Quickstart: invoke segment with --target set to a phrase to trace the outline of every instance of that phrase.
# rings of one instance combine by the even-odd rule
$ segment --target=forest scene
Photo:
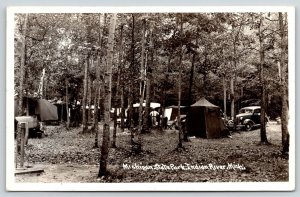
[[[173,13],[37,13],[15,14],[14,23],[14,125],[15,159],[15,182],[50,183],[95,183],[182,182],[289,182],[289,148],[290,142],[288,126],[289,121],[288,56],[288,14],[280,12],[249,12]]]

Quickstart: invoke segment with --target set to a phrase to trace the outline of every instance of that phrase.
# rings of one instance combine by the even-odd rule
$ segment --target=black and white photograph
[[[7,12],[7,86],[6,173],[7,189],[11,191],[211,191],[228,191],[265,190],[290,191],[295,189],[295,18],[294,7],[111,7],[8,7]]]

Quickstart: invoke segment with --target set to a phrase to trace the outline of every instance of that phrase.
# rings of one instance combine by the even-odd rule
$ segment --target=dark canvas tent
[[[26,103],[27,101],[28,103],[29,116],[35,115],[39,115],[39,120],[42,121],[54,120],[58,120],[57,107],[48,101],[44,99],[29,98],[25,98],[24,96],[23,107],[27,108]],[[17,100],[15,100],[14,104],[15,112],[15,117],[17,114]]]
[[[229,133],[229,132],[221,118],[220,109],[219,107],[211,103],[204,98],[202,98],[192,105],[191,106],[189,111],[187,115],[187,131],[189,135],[189,136],[193,136],[207,138],[217,138],[224,137],[230,134]]]
[[[38,101],[37,99],[36,114],[40,114],[40,120],[43,121],[54,120],[58,120],[57,108],[56,106],[52,104],[48,101],[44,99],[39,99]]]

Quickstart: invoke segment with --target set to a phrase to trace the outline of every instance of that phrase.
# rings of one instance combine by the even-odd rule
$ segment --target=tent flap
[[[36,110],[36,114],[38,114],[40,115],[40,119],[41,121],[54,120],[58,120],[57,108],[56,106],[52,104],[48,101],[44,99],[39,99],[37,102]]]

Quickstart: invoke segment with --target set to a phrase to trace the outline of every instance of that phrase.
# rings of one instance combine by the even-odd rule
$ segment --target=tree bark
[[[124,132],[124,126],[125,128],[124,122],[125,114],[125,110],[124,103],[125,105],[124,96],[124,85],[122,85],[121,90],[121,123],[120,128],[121,126],[121,132]]]
[[[183,148],[183,143],[182,145],[183,139],[183,134],[184,134],[181,127],[181,108],[180,110],[181,104],[181,86],[182,68],[181,69],[182,65],[183,51],[183,44],[181,39],[180,44],[180,51],[178,65],[179,72],[178,77],[178,110],[177,121],[179,133],[178,138],[179,136],[177,149],[178,148]],[[181,12],[180,19],[180,38],[182,38],[183,34],[183,15]]]
[[[42,73],[42,74],[39,86],[38,95],[40,98],[43,98],[44,94],[43,93],[44,82],[45,72],[45,68],[43,68]]]
[[[99,14],[99,27],[98,44],[101,49],[98,53],[97,63],[96,72],[96,90],[94,104],[94,126],[93,126],[95,133],[95,138],[94,147],[97,148],[99,147],[99,124],[98,126],[99,118],[99,107],[101,92],[100,72],[100,69],[102,61],[102,54],[104,53],[101,53],[103,49],[103,30],[105,26],[106,22],[106,14],[104,14],[104,24],[102,29],[101,26],[101,14]]]
[[[129,125],[129,129],[131,134],[131,142],[133,145],[133,137],[134,139],[133,130],[133,84],[132,80],[129,80],[128,94],[128,113],[127,120]],[[135,26],[135,17],[133,13],[132,16],[132,26],[131,45],[131,63],[129,69],[129,78],[131,79],[133,76],[133,72],[135,57],[135,40],[134,36]]]
[[[112,147],[115,148],[116,148],[116,142],[117,124],[117,107],[119,95],[120,78],[121,72],[122,62],[123,44],[123,25],[121,25],[120,36],[119,55],[119,59],[118,66],[117,71],[118,69],[117,76],[117,81],[115,93],[114,98],[114,109],[115,107],[114,114],[114,123],[113,136]]]
[[[90,62],[91,56],[90,51],[87,51],[86,62],[84,70],[84,86],[82,104],[83,109],[82,112],[83,112],[82,117],[82,122],[83,128],[82,133],[86,133],[88,131],[88,127],[87,124],[88,118],[86,112],[86,105],[88,104],[87,100],[88,88],[89,72]],[[91,41],[91,19],[89,15],[86,20],[87,34],[86,32],[87,41],[90,45]]]
[[[188,111],[189,113],[192,103],[192,89],[194,76],[195,64],[195,59],[196,53],[193,53],[192,58],[191,64],[192,64],[190,72],[189,86],[188,101]],[[187,128],[185,128],[184,131],[185,131],[184,134],[184,141],[186,142],[190,141],[188,139],[188,135]]]
[[[100,91],[100,67],[101,63],[100,61],[100,57],[98,57],[97,65],[96,70],[96,85],[95,83],[96,89],[94,103],[94,122],[93,126],[95,134],[95,138],[94,147],[97,148],[99,147],[99,141],[98,143],[99,137],[99,128],[98,123],[99,121],[98,116],[99,112],[98,107],[99,103]]]
[[[188,100],[189,104],[188,102],[189,108],[192,104],[192,90],[194,75],[195,59],[195,55],[196,55],[194,52],[192,56],[191,67],[190,73],[189,86]]]
[[[266,133],[265,116],[265,110],[266,112],[265,105],[266,105],[265,102],[266,101],[265,96],[265,90],[264,71],[264,54],[263,41],[261,29],[263,21],[262,17],[260,20],[258,33],[259,37],[260,49],[259,48],[260,62],[260,74],[261,92],[261,109],[260,122],[261,126],[260,131],[261,143],[266,144],[268,144],[268,141]]]
[[[282,13],[280,11],[279,16],[279,24],[280,44],[280,58],[279,63],[280,67],[282,70],[280,71],[281,75],[280,80],[281,85],[282,105],[281,119],[282,139],[283,151],[281,151],[285,154],[289,152],[289,141],[288,120],[288,86],[286,78],[287,78],[287,65],[285,64],[285,60],[284,56],[286,52],[285,49],[285,45],[284,41],[285,37],[285,33],[283,19]]]
[[[144,63],[145,57],[145,43],[146,21],[147,20],[143,19],[143,23],[142,40],[142,47],[141,56],[140,75],[140,99],[139,104],[140,102],[139,111],[138,130],[138,134],[137,132],[138,137],[138,141],[139,147],[140,145],[139,151],[141,151],[142,147],[142,135],[141,135],[143,127],[143,111],[144,95],[145,87],[144,89],[145,77],[145,67]]]
[[[224,112],[225,120],[227,117],[227,94],[226,96],[227,92],[227,89],[226,84],[225,73],[223,76],[223,98]]]
[[[88,82],[88,93],[87,102],[88,108],[87,121],[87,125],[88,125],[92,122],[91,113],[91,105],[92,95],[93,83],[91,79],[91,77],[89,77]],[[93,61],[91,57],[91,67],[93,67]]]
[[[83,128],[82,133],[86,133],[87,131],[87,122],[86,111],[87,99],[87,95],[88,83],[87,85],[88,77],[89,60],[89,54],[88,56],[85,64],[84,73],[84,87],[82,103],[82,109],[83,107],[82,114],[82,124]]]
[[[28,124],[24,125],[26,126],[25,135],[25,145],[29,144],[28,143],[29,133],[29,125]],[[26,105],[26,116],[29,116],[29,103],[28,94],[27,92]]]
[[[18,97],[18,116],[21,116],[23,111],[23,90],[24,80],[25,62],[25,57],[27,52],[26,51],[26,41],[27,27],[28,19],[28,15],[26,12],[23,27],[23,39],[21,51],[21,60],[20,64],[19,79]]]
[[[143,126],[145,130],[145,132],[149,132],[150,127],[149,129],[148,124],[148,118],[150,111],[150,92],[151,82],[149,78],[149,75],[146,80],[146,99],[145,97],[146,103],[145,111],[144,115]]]
[[[65,79],[66,93],[66,108],[67,122],[66,128],[69,129],[70,125],[69,109],[69,105],[68,107],[69,104],[68,99],[69,101],[68,94],[68,88],[69,82],[68,84],[68,79]]]
[[[104,117],[103,136],[103,140],[101,148],[100,166],[99,170],[98,177],[105,176],[106,176],[108,172],[107,169],[107,163],[109,151],[110,131],[110,120],[111,98],[111,83],[113,60],[113,50],[114,44],[115,28],[117,15],[115,12],[111,18],[109,34],[108,41],[108,63],[106,68],[105,79],[105,113]]]

